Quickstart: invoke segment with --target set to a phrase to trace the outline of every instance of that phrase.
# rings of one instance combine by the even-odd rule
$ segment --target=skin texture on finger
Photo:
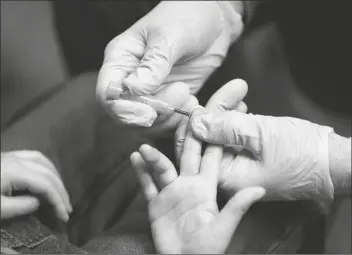
[[[19,171],[23,170],[30,174],[31,171],[35,172],[36,175],[39,175],[47,179],[55,188],[58,192],[62,201],[65,205],[66,209],[69,213],[72,212],[72,205],[71,207],[69,196],[64,186],[62,181],[57,173],[57,171],[52,163],[47,159],[38,151],[14,151],[16,152],[11,152],[6,156],[11,162],[4,167],[5,171],[15,171],[11,169],[15,168]]]
[[[38,173],[48,179],[58,192],[60,196],[66,207],[66,209],[70,214],[72,211],[72,206],[70,202],[69,195],[61,179],[56,175],[50,171],[47,170],[47,168],[38,164],[39,165],[35,166],[34,171],[38,171]]]
[[[149,171],[153,177],[154,181],[158,186],[159,191],[174,181],[178,176],[175,168],[171,161],[162,153],[156,149],[146,144],[145,144],[140,147],[139,151],[148,168]]]
[[[144,194],[146,198],[149,202],[153,200],[158,194],[158,190],[149,172],[148,171],[147,166],[139,152],[135,152],[131,154],[130,158],[133,168],[135,171],[138,179],[140,183]]]
[[[65,205],[60,195],[58,190],[52,185],[52,183],[42,176],[35,172],[24,172],[17,169],[12,169],[11,172],[7,171],[2,173],[1,177],[5,179],[8,184],[12,186],[13,189],[18,190],[27,190],[32,193],[38,195],[43,196],[50,204],[54,206],[57,216],[61,219],[66,222],[68,219],[68,213]]]
[[[20,216],[26,215],[36,211],[39,207],[40,203],[38,199],[34,197],[30,196],[29,196],[7,197],[2,195],[1,198],[1,220],[9,219]]]
[[[246,83],[242,80],[236,79],[229,82],[222,87],[211,97],[206,106],[207,111],[215,115],[223,112],[229,109],[235,108],[243,99],[245,97],[248,88]],[[223,154],[222,146],[212,145],[208,145],[204,153],[201,165],[201,174],[202,174],[217,182],[219,177],[220,171],[221,162]],[[191,119],[191,123],[193,122]]]
[[[193,133],[190,128],[190,124],[191,122],[189,120],[187,127],[184,143],[183,145],[183,149],[180,161],[180,175],[195,175],[199,173],[199,169],[201,160],[201,153],[202,145],[201,141],[194,137]],[[197,113],[196,109],[194,109],[192,113],[192,115]],[[202,112],[204,112],[203,111],[202,107],[200,111]]]
[[[254,203],[263,198],[265,194],[265,190],[260,187],[252,187],[250,188],[242,189],[234,195],[220,212],[212,223],[212,228],[215,235],[222,237],[222,241],[226,244],[225,248],[227,247],[241,220],[244,215]]]
[[[177,163],[178,166],[180,166],[180,161],[182,153],[188,125],[190,120],[190,117],[188,117],[184,116],[181,120],[181,121],[176,130],[175,135],[175,151]],[[183,109],[193,114],[194,110],[199,106],[197,98],[193,96],[190,96],[190,97],[186,104],[185,104]]]

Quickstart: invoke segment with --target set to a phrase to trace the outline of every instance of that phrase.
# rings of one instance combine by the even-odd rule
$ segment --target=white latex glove
[[[1,153],[1,220],[32,213],[38,209],[40,202],[38,196],[46,199],[53,206],[56,213],[59,218],[66,222],[69,219],[68,214],[72,212],[72,207],[69,200],[69,196],[63,184],[57,171],[52,163],[44,155],[37,151],[31,151],[24,150],[20,151],[14,151]],[[16,191],[27,191],[33,195],[29,195],[11,196]]]
[[[241,79],[234,79],[226,84],[219,90],[215,93],[207,103],[206,108],[207,111],[214,114],[220,113],[224,111],[224,109],[234,109],[237,111],[245,113],[247,112],[247,105],[242,101],[245,97],[248,91],[248,87],[246,82]],[[187,131],[187,128],[189,120],[188,118],[184,118],[178,126],[175,135],[175,150],[177,162],[179,162],[183,151],[184,143]],[[226,152],[223,154],[226,155]]]
[[[192,119],[192,129],[196,137],[206,142],[228,146],[223,158],[220,182],[220,186],[231,194],[242,188],[257,185],[265,187],[267,199],[287,199],[291,200],[306,199],[313,199],[324,207],[332,200],[334,189],[329,170],[328,137],[333,130],[332,128],[321,126],[304,120],[287,117],[276,117],[247,114],[236,111],[225,111],[233,108],[230,102],[233,96],[225,85],[216,94],[217,100],[213,100],[212,108],[217,105],[222,109],[222,113],[211,114],[212,112]],[[235,151],[239,152],[236,158]]]
[[[125,86],[133,93],[137,95],[155,95],[177,108],[183,108],[188,100],[187,93],[195,94],[202,86],[206,79],[220,66],[226,55],[229,47],[238,37],[241,33],[243,28],[242,18],[233,7],[241,3],[231,4],[226,1],[163,1],[148,14],[123,33],[114,38],[106,47],[104,61],[99,74],[97,86],[97,97],[118,123],[131,126],[154,127],[163,130],[165,122],[171,115],[158,114],[153,108],[141,103],[119,99],[119,94],[115,92],[108,94],[111,100],[107,100],[107,86],[119,88]],[[187,92],[184,88],[173,89],[172,93],[164,93],[162,89],[176,82],[182,82],[188,86]],[[177,127],[181,118],[168,122],[168,126]],[[168,98],[161,93],[172,95]]]

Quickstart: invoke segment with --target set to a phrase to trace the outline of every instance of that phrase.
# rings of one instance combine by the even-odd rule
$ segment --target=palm
[[[192,250],[206,238],[209,238],[210,231],[210,224],[214,218],[218,213],[218,209],[216,201],[216,191],[208,187],[208,183],[197,177],[180,177],[171,184],[162,190],[157,198],[150,203],[149,207],[149,211],[152,233],[157,246],[162,251],[166,253],[173,251],[177,251],[180,253],[186,253]],[[165,232],[166,228],[170,231]],[[209,251],[208,246],[206,250]]]

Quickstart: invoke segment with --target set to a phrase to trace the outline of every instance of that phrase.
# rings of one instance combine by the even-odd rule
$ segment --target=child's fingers
[[[26,215],[36,211],[38,208],[40,204],[39,200],[37,198],[30,196],[25,196],[11,197],[1,196],[1,218],[2,220],[6,219],[10,219],[16,217]]]
[[[68,213],[65,205],[60,195],[60,191],[56,189],[56,187],[47,179],[41,175],[33,171],[21,171],[18,169],[11,169],[11,173],[7,172],[7,179],[14,189],[19,190],[27,190],[32,193],[38,195],[43,196],[47,201],[53,205],[58,216],[60,218],[64,221],[68,221]]]
[[[195,175],[199,173],[199,169],[200,165],[201,157],[202,142],[195,137],[189,125],[190,125],[191,121],[189,121],[188,124],[184,142],[183,149],[180,161],[180,175]],[[197,115],[203,114],[205,110],[201,107],[199,106],[193,110],[191,118]]]
[[[154,181],[157,183],[159,190],[163,189],[166,186],[174,181],[177,177],[177,173],[175,168],[171,161],[162,153],[156,149],[146,144],[145,144],[140,147],[139,151],[142,157],[146,164],[149,171],[153,177]]]
[[[141,185],[146,198],[149,201],[153,200],[158,194],[158,190],[152,178],[148,172],[147,166],[139,152],[134,152],[133,154],[132,152],[130,159],[133,167],[135,171]]]
[[[51,182],[53,186],[57,189],[60,196],[65,205],[68,212],[72,212],[72,208],[69,197],[68,193],[59,175],[55,173],[50,169],[49,169],[45,166],[41,165],[40,163],[32,162],[29,161],[27,164],[31,164],[29,166],[40,175],[45,178],[50,182]]]

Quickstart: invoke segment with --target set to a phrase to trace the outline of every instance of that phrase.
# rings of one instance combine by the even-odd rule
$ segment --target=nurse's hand
[[[130,126],[150,127],[151,125],[159,131],[164,129],[165,123],[170,115],[159,114],[152,108],[144,104],[119,99],[119,93],[107,96],[107,89],[109,85],[116,88],[126,87],[133,93],[139,95],[154,95],[159,98],[178,108],[184,108],[189,99],[188,94],[194,94],[200,90],[205,81],[222,63],[232,42],[236,40],[242,32],[243,26],[241,16],[236,10],[236,4],[240,4],[234,0],[232,4],[226,1],[166,1],[160,3],[148,14],[123,33],[114,38],[106,47],[104,61],[99,74],[97,86],[97,97],[118,123]],[[179,122],[170,120],[167,126],[175,128]],[[174,88],[168,88],[174,83]]]
[[[328,142],[329,134],[334,131],[328,127],[321,126],[304,120],[287,117],[276,117],[247,114],[232,110],[231,99],[231,90],[225,85],[210,99],[211,103],[208,107],[209,114],[198,116],[192,119],[192,130],[197,138],[209,143],[225,145],[227,148],[224,154],[220,179],[220,186],[231,194],[243,188],[255,185],[260,185],[266,189],[267,199],[287,199],[291,200],[306,199],[313,199],[324,207],[332,200],[334,189],[329,170],[329,157]],[[214,108],[221,109],[221,112],[214,112]]]
[[[66,222],[68,219],[68,214],[72,212],[72,207],[69,200],[69,196],[63,184],[57,171],[54,166],[44,155],[37,151],[22,150],[24,151],[14,151],[1,153],[1,220],[32,213],[36,211],[40,204],[40,198],[47,200],[53,207],[58,217]],[[28,192],[28,195],[13,196],[17,191]]]

